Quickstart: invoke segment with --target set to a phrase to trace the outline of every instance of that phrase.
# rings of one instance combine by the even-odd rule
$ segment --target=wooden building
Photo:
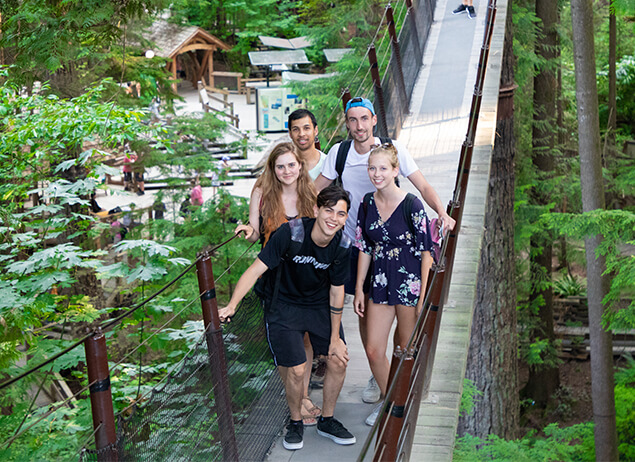
[[[152,50],[156,56],[172,60],[167,66],[174,78],[181,78],[177,71],[183,71],[187,80],[191,81],[195,89],[199,80],[205,80],[210,87],[214,87],[214,67],[213,52],[218,49],[229,51],[231,47],[216,37],[199,27],[195,26],[182,26],[169,23],[164,20],[156,20],[144,35],[145,39],[154,42],[155,46]],[[180,55],[186,55],[186,58]]]

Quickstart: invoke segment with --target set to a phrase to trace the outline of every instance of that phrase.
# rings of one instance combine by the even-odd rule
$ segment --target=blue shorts
[[[345,287],[345,293],[347,294],[354,295],[357,276],[358,258],[360,250],[356,247],[352,246],[351,257],[350,275],[350,279],[346,282]],[[364,294],[368,294],[370,290],[370,285],[372,270],[372,263],[370,264],[366,278],[364,282],[363,289]]]
[[[308,332],[315,355],[328,355],[331,331],[330,308],[326,306],[317,309],[296,306],[277,301],[275,307],[265,307],[265,323],[267,338],[276,366],[293,367],[305,363],[307,360],[304,348],[304,334]],[[340,323],[340,339],[345,340],[342,326]]]

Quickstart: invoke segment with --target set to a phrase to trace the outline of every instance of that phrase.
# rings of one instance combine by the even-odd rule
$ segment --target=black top
[[[298,252],[294,255],[286,255],[291,245],[291,229],[289,223],[282,224],[271,237],[258,257],[270,269],[266,272],[263,290],[265,298],[271,299],[273,295],[276,269],[279,264],[285,265],[282,268],[278,298],[282,302],[300,306],[322,308],[329,305],[329,290],[331,285],[338,286],[342,285],[349,279],[350,265],[350,242],[339,230],[334,237],[326,247],[319,247],[311,240],[311,232],[315,222],[315,218],[302,218],[302,223],[304,227],[304,239]]]

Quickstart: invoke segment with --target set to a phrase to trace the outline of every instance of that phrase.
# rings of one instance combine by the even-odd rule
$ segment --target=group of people
[[[267,340],[285,387],[290,419],[283,442],[285,449],[296,450],[303,447],[303,434],[305,425],[317,425],[318,434],[344,445],[356,443],[356,439],[334,416],[336,402],[345,378],[349,355],[341,322],[345,294],[354,295],[354,310],[358,314],[360,335],[373,375],[362,397],[365,402],[380,402],[366,420],[367,425],[374,425],[388,384],[389,364],[386,354],[391,325],[397,317],[396,343],[403,346],[408,341],[423,303],[428,273],[432,263],[432,245],[430,224],[421,200],[399,188],[397,178],[400,174],[408,178],[439,217],[438,223],[452,230],[455,221],[448,216],[437,194],[427,181],[404,146],[393,140],[381,140],[372,135],[377,119],[372,103],[366,98],[353,98],[346,103],[345,116],[350,139],[334,145],[327,155],[314,148],[318,127],[314,115],[306,109],[295,110],[288,118],[290,141],[276,145],[252,191],[248,224],[238,226],[235,232],[244,232],[250,242],[261,241],[262,251],[240,279],[228,305],[218,311],[221,322],[230,321],[242,299],[254,285],[263,302]],[[307,396],[313,356],[326,356],[322,409],[315,406]]]

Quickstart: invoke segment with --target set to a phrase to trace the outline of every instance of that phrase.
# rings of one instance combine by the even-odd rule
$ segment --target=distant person
[[[290,137],[304,161],[310,177],[314,181],[321,172],[323,164],[327,156],[315,147],[315,143],[318,135],[318,128],[316,119],[313,113],[306,109],[297,109],[290,114],[288,118],[288,129]]]
[[[133,178],[132,171],[132,164],[136,161],[137,157],[135,153],[131,151],[128,145],[126,145],[125,149],[122,172],[123,170],[123,175],[124,191],[131,191]]]
[[[473,0],[463,0],[461,4],[454,10],[453,9],[453,14],[457,15],[458,14],[467,13],[467,17],[470,19],[474,19],[476,17],[476,13],[474,8],[473,5]]]
[[[104,210],[99,205],[96,200],[96,193],[92,192],[90,196],[90,207],[92,212],[96,214],[100,212]]]
[[[303,447],[302,401],[305,375],[308,361],[303,343],[304,335],[308,334],[314,349],[319,355],[328,355],[327,369],[323,390],[323,409],[317,425],[317,433],[341,445],[355,444],[356,439],[334,416],[335,406],[345,378],[349,357],[341,321],[344,299],[344,283],[348,277],[349,267],[350,240],[344,236],[341,230],[345,223],[350,205],[348,194],[338,185],[323,190],[317,198],[317,218],[296,219],[282,225],[271,237],[252,265],[241,276],[228,305],[218,311],[222,323],[234,315],[240,302],[260,277],[264,275],[263,296],[267,336],[270,349],[284,382],[290,418],[282,445],[289,450],[297,450]]]
[[[145,194],[145,185],[144,178],[145,168],[143,162],[142,155],[137,155],[132,164],[132,170],[134,174],[134,177],[137,188],[137,195],[141,196]]]
[[[375,187],[368,177],[368,161],[369,153],[374,146],[382,144],[380,139],[373,136],[373,130],[378,121],[372,102],[366,98],[356,97],[348,101],[345,108],[345,119],[347,128],[352,139],[335,144],[330,150],[321,173],[315,181],[318,192],[340,177],[343,187],[351,194],[352,205],[344,232],[351,240],[355,240],[355,231],[357,224],[357,212],[366,193],[375,191]],[[411,181],[426,202],[438,215],[440,219],[449,230],[453,229],[455,222],[447,213],[437,193],[424,177],[406,148],[396,140],[390,140],[397,150],[400,173]],[[351,278],[346,285],[346,294],[354,295],[357,276],[358,251],[355,247],[351,253]],[[362,401],[370,403],[378,402],[381,392],[375,380],[371,377],[366,388],[362,394]],[[359,317],[360,336],[365,349],[367,344],[366,321],[365,317]],[[338,173],[338,158],[342,160],[339,164],[343,168]],[[365,294],[368,290],[369,278],[367,278]]]
[[[187,219],[187,218],[191,216],[192,210],[192,205],[189,197],[188,197],[181,203],[179,211],[180,216]]]
[[[414,329],[418,315],[422,309],[429,270],[433,261],[431,256],[432,242],[428,219],[421,201],[398,187],[394,180],[399,176],[399,163],[396,148],[391,145],[383,145],[371,150],[368,159],[368,175],[377,190],[366,195],[359,209],[356,236],[356,245],[359,250],[358,267],[354,305],[356,313],[361,317],[365,317],[367,333],[366,354],[374,377],[380,389],[381,399],[386,395],[390,366],[386,353],[391,327],[396,317],[398,323],[397,334],[397,343],[404,350]],[[365,421],[367,425],[374,425],[383,403],[379,403]],[[372,276],[367,300],[363,285],[370,267]]]
[[[192,188],[190,192],[190,201],[192,206],[200,207],[204,204],[203,197],[203,193],[198,176],[195,179],[191,180],[191,184]]]
[[[212,173],[211,181],[212,191],[212,196],[216,196],[217,188],[221,186],[221,182],[226,176],[227,172],[231,169],[231,165],[229,163],[230,157],[226,155],[223,155],[220,160],[215,163],[215,169]]]
[[[164,219],[164,214],[166,211],[166,206],[163,201],[163,192],[159,191],[155,197],[153,205],[154,219],[156,220],[160,219]]]
[[[119,220],[116,217],[112,222],[110,226],[113,244],[116,244],[125,238],[126,233],[127,235],[127,230]]]

